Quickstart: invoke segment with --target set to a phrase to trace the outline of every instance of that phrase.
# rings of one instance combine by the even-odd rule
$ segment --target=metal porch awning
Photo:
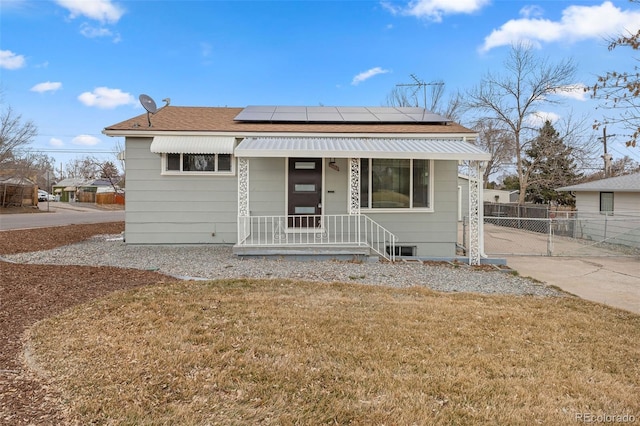
[[[150,151],[154,153],[187,154],[233,154],[235,145],[235,137],[215,136],[191,136],[181,135],[179,136],[155,136],[151,144]]]
[[[337,158],[381,158],[451,160],[490,160],[490,154],[461,138],[452,139],[398,138],[325,138],[299,137],[250,137],[244,139],[235,150],[235,157],[303,157],[324,158],[328,157]]]

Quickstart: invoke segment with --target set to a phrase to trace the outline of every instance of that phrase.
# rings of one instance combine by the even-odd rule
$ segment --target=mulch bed
[[[170,281],[175,279],[155,272],[111,267],[97,267],[58,265],[25,265],[0,261],[0,424],[14,425],[29,424],[59,424],[64,422],[57,400],[57,396],[50,391],[42,380],[34,378],[32,374],[24,369],[21,359],[23,332],[37,321],[62,312],[72,306],[104,296],[111,292]],[[122,222],[76,225],[47,228],[0,232],[0,255],[45,250],[82,241],[94,235],[120,233],[125,229]]]

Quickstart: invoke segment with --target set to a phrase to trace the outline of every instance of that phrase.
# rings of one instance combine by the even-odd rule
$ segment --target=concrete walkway
[[[507,265],[518,272],[521,276],[530,277],[554,286],[584,299],[604,304],[640,314],[640,257],[558,257],[536,256],[506,256]]]
[[[109,222],[124,221],[125,213],[122,206],[112,207],[104,207],[86,203],[76,203],[50,202],[48,208],[45,201],[38,204],[40,212],[5,214],[0,215],[0,231],[14,229],[25,229],[67,225]]]

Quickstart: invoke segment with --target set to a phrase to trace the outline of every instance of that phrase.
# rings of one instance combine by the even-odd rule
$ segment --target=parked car
[[[55,201],[55,199],[56,199],[54,195],[50,194],[46,191],[42,190],[38,190],[38,201]]]

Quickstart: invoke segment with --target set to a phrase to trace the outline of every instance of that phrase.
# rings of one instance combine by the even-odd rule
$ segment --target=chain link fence
[[[626,212],[613,214],[576,212],[551,212],[548,218],[515,217],[503,216],[485,216],[484,221],[484,251],[488,256],[505,255],[576,256],[640,256],[640,212]],[[464,252],[468,240],[468,220],[464,217],[461,233],[462,242],[460,244]]]

